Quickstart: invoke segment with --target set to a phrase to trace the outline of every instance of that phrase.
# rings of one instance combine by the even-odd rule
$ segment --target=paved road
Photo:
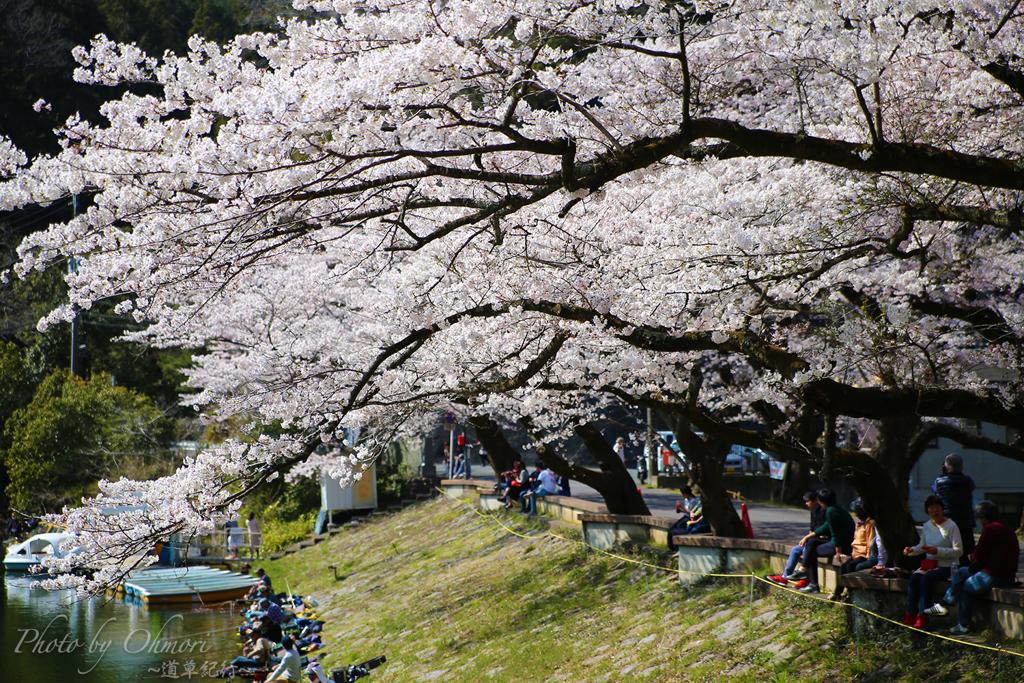
[[[801,509],[754,503],[747,504],[756,540],[777,540],[794,543],[807,533],[809,526],[809,514],[805,509]],[[676,519],[675,505],[681,498],[677,489],[663,489],[643,488],[642,493],[652,515]],[[572,481],[572,496],[599,503],[604,502],[602,497],[594,489]],[[733,504],[739,513],[739,503]],[[635,477],[635,470],[630,470],[631,474]]]

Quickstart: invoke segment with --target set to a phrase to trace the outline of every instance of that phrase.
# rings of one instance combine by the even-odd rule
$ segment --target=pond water
[[[39,683],[152,681],[171,680],[209,680],[214,672],[240,654],[238,631],[240,609],[229,603],[203,608],[148,608],[122,598],[77,600],[73,592],[64,591],[50,592],[30,587],[35,579],[25,574],[6,573],[4,583],[5,598],[0,602],[0,680]]]

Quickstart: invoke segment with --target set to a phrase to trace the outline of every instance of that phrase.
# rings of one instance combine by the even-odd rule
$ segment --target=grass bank
[[[507,682],[716,681],[758,682],[847,681],[997,681],[1000,665],[1003,682],[1024,680],[1024,663],[940,640],[916,650],[905,650],[911,638],[894,632],[856,647],[847,630],[842,608],[767,589],[757,582],[751,610],[749,581],[728,579],[683,589],[674,574],[581,549],[578,532],[555,530],[556,538],[539,525],[516,515],[483,518],[465,505],[441,499],[416,506],[337,535],[324,543],[266,565],[276,587],[314,595],[320,602],[320,616],[327,620],[325,666],[341,666],[385,653],[389,662],[367,679],[373,683],[440,681],[447,683]]]

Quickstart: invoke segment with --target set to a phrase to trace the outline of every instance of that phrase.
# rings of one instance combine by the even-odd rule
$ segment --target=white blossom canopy
[[[10,144],[0,145],[0,209],[88,194],[87,211],[26,239],[20,250],[22,273],[74,256],[70,304],[40,323],[63,321],[102,298],[131,295],[120,308],[153,325],[141,337],[157,344],[207,347],[190,376],[198,405],[285,422],[300,438],[228,445],[198,458],[164,481],[105,483],[105,495],[131,495],[151,505],[130,520],[99,517],[102,498],[66,515],[99,554],[122,559],[159,534],[208,530],[211,511],[234,505],[244,487],[295,466],[310,468],[310,444],[350,426],[375,425],[380,433],[414,428],[416,417],[455,400],[506,414],[544,416],[553,404],[584,417],[601,403],[563,400],[566,391],[637,401],[684,401],[693,364],[728,363],[741,382],[707,382],[700,403],[746,411],[756,403],[869,419],[898,411],[1020,425],[1024,262],[1021,239],[1024,180],[1024,21],[1018,2],[848,2],[745,0],[730,2],[482,0],[343,2],[296,3],[306,13],[270,34],[242,36],[223,47],[194,37],[189,55],[153,58],[100,36],[76,53],[80,81],[133,87],[103,106],[104,122],[68,121],[61,155],[26,162]],[[977,371],[1003,368],[1010,381],[990,382]],[[332,467],[348,473],[361,467],[359,454]]]

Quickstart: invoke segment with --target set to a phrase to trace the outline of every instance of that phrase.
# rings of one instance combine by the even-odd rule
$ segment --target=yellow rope
[[[1024,654],[1017,651],[970,642],[909,626],[871,611],[858,605],[834,602],[826,598],[800,592],[794,589],[777,584],[757,575],[702,573],[664,567],[628,557],[617,555],[595,547],[581,539],[579,543],[590,549],[612,558],[642,566],[665,571],[674,571],[678,573],[707,577],[736,579],[753,578],[786,592],[802,597],[827,603],[831,605],[837,604],[852,608],[886,622],[928,636],[976,648],[1024,658]],[[437,488],[448,498],[467,507],[479,516],[492,520],[511,534],[524,539],[537,538],[519,533],[509,527],[494,515],[485,514],[469,503],[453,496],[443,489]],[[578,542],[548,531],[544,535],[568,542]]]

